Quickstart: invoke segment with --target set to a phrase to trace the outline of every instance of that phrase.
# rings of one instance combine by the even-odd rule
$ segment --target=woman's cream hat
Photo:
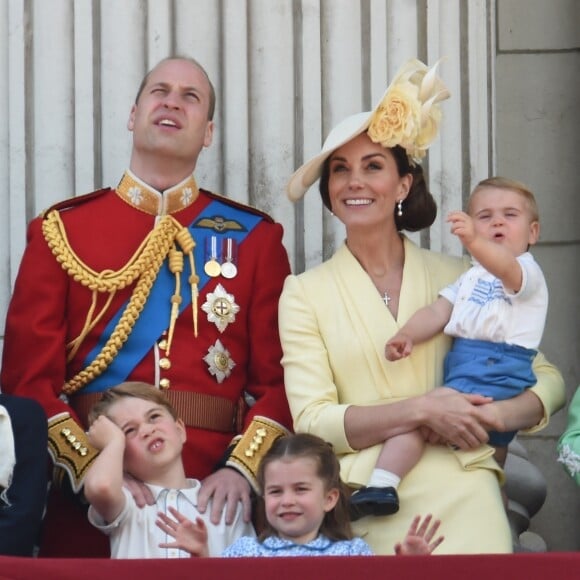
[[[398,145],[405,149],[411,161],[417,163],[424,157],[427,149],[437,135],[441,116],[441,112],[438,103],[449,97],[449,92],[443,82],[436,74],[437,63],[430,68],[414,58],[402,66],[378,103],[373,110],[349,116],[332,129],[324,142],[321,152],[300,167],[291,177],[287,185],[287,194],[290,200],[297,201],[320,176],[324,162],[335,150],[367,130],[370,139],[388,148]]]

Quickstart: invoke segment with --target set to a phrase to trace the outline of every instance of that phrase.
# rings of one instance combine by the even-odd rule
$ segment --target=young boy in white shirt
[[[208,530],[209,556],[216,556],[237,539],[243,536],[256,536],[252,525],[244,522],[240,503],[232,525],[225,524],[225,513],[217,526],[210,521],[211,506],[202,515],[197,509],[197,496],[200,486],[199,480],[186,478],[181,455],[186,436],[184,424],[161,391],[154,386],[137,382],[126,382],[103,393],[101,400],[94,406],[89,415],[90,427],[88,433],[90,442],[99,449],[100,453],[86,475],[84,493],[90,504],[88,517],[90,522],[110,537],[111,558],[173,558],[190,557],[189,553],[175,547],[173,539],[165,534],[156,524],[158,513],[169,514],[169,508],[173,508],[194,522],[202,519]],[[145,483],[153,494],[156,503],[140,508],[123,484],[125,473]]]

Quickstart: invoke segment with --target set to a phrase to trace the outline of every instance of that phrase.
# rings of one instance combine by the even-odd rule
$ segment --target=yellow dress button
[[[161,389],[165,390],[169,389],[170,385],[170,380],[167,378],[162,378],[159,383]]]
[[[166,351],[168,343],[167,339],[163,338],[158,344],[159,348]]]
[[[160,368],[166,370],[171,368],[171,362],[167,357],[166,359],[165,357],[160,359],[159,364]]]

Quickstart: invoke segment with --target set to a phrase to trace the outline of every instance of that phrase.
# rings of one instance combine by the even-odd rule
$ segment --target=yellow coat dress
[[[414,348],[412,356],[397,362],[388,362],[384,356],[384,343],[421,307],[433,301],[441,288],[452,282],[468,265],[466,261],[421,249],[404,238],[405,260],[397,321],[385,306],[372,281],[344,244],[328,261],[300,275],[287,277],[279,306],[279,317],[286,390],[296,431],[313,433],[332,443],[340,459],[342,480],[356,488],[367,483],[382,445],[376,445],[360,451],[351,448],[345,434],[344,415],[349,405],[383,404],[425,394],[442,382],[443,360],[452,340],[443,334]],[[414,515],[431,513],[442,521],[441,531],[446,537],[436,553],[509,553],[512,549],[512,540],[500,492],[503,473],[492,457],[493,449],[486,445],[468,452],[455,451],[445,446],[428,445],[420,461],[403,480],[399,488],[400,511],[394,516],[363,518],[353,525],[355,533],[365,539],[377,554],[393,554],[395,542],[402,540]],[[544,418],[533,430],[545,427],[550,414],[564,403],[564,384],[558,371],[538,355],[533,367],[540,381],[532,388],[544,404]]]

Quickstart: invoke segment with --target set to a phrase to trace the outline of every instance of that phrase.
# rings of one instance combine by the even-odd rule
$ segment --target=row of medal
[[[225,278],[230,279],[234,278],[237,274],[238,249],[237,240],[230,238],[224,238],[220,239],[216,236],[208,236],[205,241],[204,270],[207,275],[213,278],[221,275]]]

